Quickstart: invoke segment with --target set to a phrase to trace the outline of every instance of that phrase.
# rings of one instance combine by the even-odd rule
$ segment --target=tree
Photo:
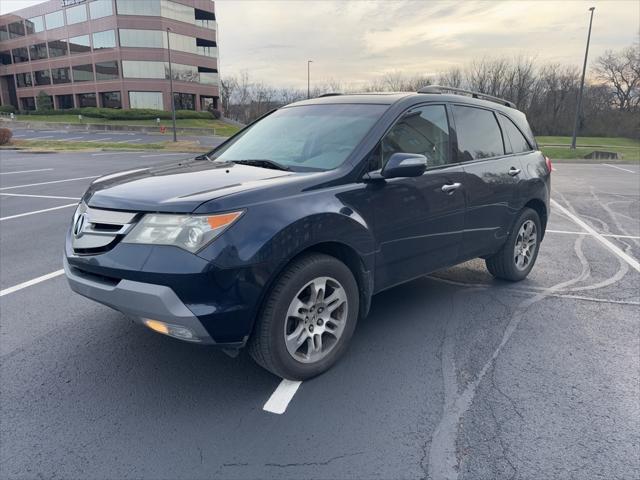
[[[48,111],[53,110],[53,106],[52,97],[44,91],[40,91],[37,96],[37,109],[43,111]]]
[[[636,44],[616,52],[609,50],[597,59],[594,69],[599,79],[602,80],[612,88],[612,96],[611,103],[621,111],[637,111],[640,105],[640,45]]]

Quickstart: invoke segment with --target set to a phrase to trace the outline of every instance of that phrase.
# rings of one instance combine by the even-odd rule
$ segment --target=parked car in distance
[[[551,164],[539,150],[524,114],[504,99],[433,85],[416,93],[333,95],[295,103],[269,113],[206,155],[177,164],[132,170],[95,179],[81,200],[66,238],[64,268],[73,291],[120,311],[157,332],[189,342],[219,346],[231,353],[246,345],[255,361],[275,374],[288,379],[306,379],[326,371],[345,351],[359,319],[368,315],[372,294],[476,257],[483,257],[491,275],[514,282],[526,278],[535,263],[549,214]]]

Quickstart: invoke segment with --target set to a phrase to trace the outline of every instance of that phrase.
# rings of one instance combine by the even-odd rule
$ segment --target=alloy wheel
[[[519,229],[515,244],[514,253],[514,260],[516,268],[521,271],[527,269],[531,262],[537,246],[537,229],[534,221],[530,220],[526,220]]]

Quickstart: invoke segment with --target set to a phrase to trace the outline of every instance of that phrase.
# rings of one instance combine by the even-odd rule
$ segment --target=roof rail
[[[429,85],[418,90],[417,93],[430,94],[440,94],[448,92],[461,95],[467,95],[476,98],[490,101],[513,108],[516,108],[515,104],[510,101],[486,94],[453,87],[434,85]]]
[[[334,93],[327,93],[319,95],[317,98],[329,97],[334,96],[339,96],[343,94],[341,93],[337,93],[338,92]]]

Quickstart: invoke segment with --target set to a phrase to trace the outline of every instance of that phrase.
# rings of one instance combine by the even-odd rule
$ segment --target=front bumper
[[[70,286],[72,290],[79,294],[110,307],[130,317],[138,323],[143,324],[145,320],[155,320],[171,325],[175,325],[188,329],[193,335],[192,341],[205,344],[212,344],[216,343],[198,319],[178,297],[171,287],[123,279],[116,281],[88,273],[71,266],[65,257],[64,262],[64,270]]]

